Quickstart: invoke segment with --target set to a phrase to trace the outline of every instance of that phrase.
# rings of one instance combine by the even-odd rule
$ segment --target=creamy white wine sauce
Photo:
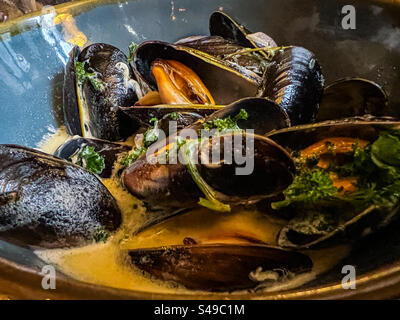
[[[131,249],[158,247],[173,245],[182,245],[185,238],[189,237],[200,243],[228,243],[238,235],[260,240],[269,244],[275,245],[278,233],[282,225],[279,219],[271,219],[259,212],[242,209],[236,209],[231,213],[220,213],[201,208],[192,211],[172,218],[150,228],[136,235],[132,235],[132,231],[137,229],[145,220],[146,210],[140,201],[134,197],[122,187],[118,178],[103,179],[104,184],[116,199],[123,216],[123,223],[119,230],[105,243],[94,243],[81,248],[44,250],[36,251],[37,255],[46,262],[56,265],[62,272],[81,281],[118,288],[158,293],[199,293],[194,291],[190,291],[171,283],[167,283],[152,279],[128,263],[127,251]],[[262,291],[271,291],[292,289],[312,280],[318,275],[329,270],[347,255],[350,247],[344,245],[332,248],[305,252],[313,261],[314,266],[311,272],[299,275],[292,279],[267,288],[262,288]],[[63,126],[51,137],[40,144],[41,151],[52,153],[64,142],[69,138]],[[133,146],[133,136],[124,143]],[[231,294],[243,294],[244,291]],[[116,166],[114,173],[119,170]]]

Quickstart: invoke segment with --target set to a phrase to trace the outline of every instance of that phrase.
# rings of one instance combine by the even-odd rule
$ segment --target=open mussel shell
[[[0,238],[20,245],[47,248],[56,248],[80,246],[92,242],[94,234],[100,230],[113,231],[117,229],[121,222],[121,213],[114,198],[96,176],[76,165],[32,149],[13,145],[0,145]]]
[[[211,93],[217,105],[225,105],[242,98],[247,97],[256,96],[258,87],[262,85],[262,78],[253,72],[237,64],[220,60],[213,56],[204,52],[182,45],[156,41],[147,41],[138,46],[135,52],[134,65],[138,80],[145,83],[153,90],[157,90],[157,85],[151,71],[153,62],[157,59],[175,60],[180,62],[194,71],[200,78]]]
[[[190,37],[180,40],[175,44],[183,45],[208,54],[222,61],[228,61],[232,64],[236,64],[249,70],[262,77],[265,71],[265,66],[268,62],[263,51],[259,50],[259,54],[245,53],[246,48],[229,39],[225,39],[219,36],[198,36],[196,37]]]
[[[313,265],[311,259],[306,255],[263,245],[229,245],[212,244],[208,245],[176,246],[164,248],[154,248],[130,250],[128,253],[130,262],[133,266],[145,272],[155,279],[173,282],[192,290],[201,290],[219,292],[239,290],[254,289],[261,284],[265,287],[289,280],[296,275],[311,271]]]
[[[293,162],[286,151],[272,141],[262,136],[237,132],[233,132],[206,139],[198,148],[195,155],[197,163],[196,167],[202,177],[216,192],[219,200],[233,205],[253,203],[282,191],[291,183],[294,172]],[[179,160],[183,158],[181,149],[177,152],[178,162],[163,164],[158,161],[149,161],[160,154],[160,150],[173,150],[175,142],[167,139],[168,144],[165,146],[161,143],[149,149],[150,154],[144,155],[122,173],[122,180],[127,189],[134,195],[145,202],[152,210],[167,209],[169,215],[178,210],[196,207],[202,193],[194,181],[185,163]],[[246,156],[246,160],[251,167],[245,167],[246,163],[240,163],[235,158],[238,154]],[[206,159],[207,155],[211,156],[214,152],[220,155],[217,163],[212,159]],[[235,174],[242,171],[247,173]]]
[[[101,155],[104,158],[105,168],[99,176],[102,178],[107,178],[111,177],[112,172],[114,164],[118,159],[119,155],[132,149],[128,146],[97,139],[93,139],[78,137],[73,137],[67,141],[63,144],[55,151],[54,156],[70,161],[80,152],[87,146],[95,147],[93,149]]]
[[[387,114],[386,106],[388,101],[386,93],[377,83],[367,80],[359,78],[345,78],[336,81],[325,88],[323,96],[317,116],[317,121],[333,120],[338,119],[366,115],[381,116]]]
[[[357,138],[373,142],[378,138],[379,130],[387,128],[400,128],[400,121],[391,117],[353,117],[339,120],[326,121],[313,124],[294,126],[287,128],[270,132],[266,136],[288,150],[293,151],[300,150],[320,140],[327,138],[336,136]]]
[[[111,45],[100,43],[96,43],[86,47],[80,54],[77,46],[73,50],[66,68],[64,83],[64,112],[65,120],[69,134],[115,141],[123,139],[133,133],[138,126],[118,108],[133,105],[141,94],[139,86],[135,80],[133,72],[124,53]],[[92,75],[82,80],[78,75],[83,72]],[[77,63],[82,63],[83,70],[76,70]],[[94,82],[98,84],[95,87]]]
[[[278,143],[289,151],[298,151],[307,147],[320,140],[332,137],[347,137],[356,138],[372,142],[377,139],[381,130],[394,129],[400,129],[400,122],[395,119],[388,117],[357,117],[333,121],[327,121],[319,123],[288,128],[269,133],[267,136]],[[305,234],[291,228],[290,223],[285,227],[281,231],[278,238],[278,244],[283,247],[289,247],[298,249],[302,249],[323,247],[345,241],[356,240],[373,232],[381,228],[386,225],[397,216],[399,208],[387,209],[378,208],[372,205],[371,206],[355,214],[346,221],[344,221],[331,231],[311,235]]]
[[[314,122],[322,95],[324,82],[320,67],[313,52],[301,47],[286,47],[275,50],[263,66],[265,70],[261,76],[247,67],[240,65],[229,60],[213,56],[205,52],[182,45],[154,41],[150,41],[141,44],[136,51],[134,62],[138,78],[149,85],[155,91],[157,86],[151,72],[152,63],[158,58],[177,60],[195,71],[210,91],[215,100],[216,104],[227,104],[245,97],[261,96],[269,98],[281,106],[288,114],[293,125]]]

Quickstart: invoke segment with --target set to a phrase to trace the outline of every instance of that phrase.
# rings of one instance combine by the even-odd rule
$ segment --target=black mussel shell
[[[209,30],[211,36],[219,36],[223,38],[231,41],[244,47],[256,47],[255,43],[249,40],[246,35],[253,33],[237,22],[231,17],[227,14],[220,11],[216,11],[211,14],[209,22]]]
[[[387,115],[386,105],[388,100],[385,91],[378,84],[371,81],[359,78],[344,78],[336,81],[325,88],[323,96],[319,110],[318,109],[317,121],[333,120],[338,119],[358,116],[362,116],[367,114],[375,116],[380,116]]]
[[[70,161],[72,160],[71,158],[76,155],[83,150],[86,146],[90,146],[94,147],[94,150],[100,154],[104,159],[105,164],[105,168],[99,176],[102,178],[107,178],[111,177],[113,167],[118,158],[121,153],[127,152],[132,149],[128,146],[97,139],[93,139],[78,137],[74,137],[63,144],[55,151],[54,156]]]
[[[242,204],[253,203],[283,191],[292,181],[294,170],[294,165],[288,154],[279,146],[262,136],[239,132],[225,134],[209,139],[207,143],[203,143],[197,150],[198,164],[196,165],[200,174],[209,185],[217,192],[219,200],[231,204]],[[186,165],[180,161],[176,163],[161,164],[160,162],[153,162],[148,160],[160,150],[165,150],[165,143],[172,151],[174,143],[167,140],[158,143],[150,148],[150,154],[144,155],[123,172],[122,180],[127,189],[134,195],[145,202],[153,210],[168,209],[169,215],[179,209],[192,208],[197,206],[202,193],[194,181]],[[202,164],[204,154],[212,155],[209,151],[213,148],[220,152],[220,161],[214,164],[210,158],[209,164]],[[239,164],[231,156],[239,154],[250,156],[245,159],[254,164],[253,171],[250,167],[244,168],[245,163]],[[232,150],[230,159],[224,159],[224,148],[230,145]],[[236,175],[237,170],[246,172],[247,174]],[[239,140],[242,148],[236,144]],[[252,143],[254,150],[249,149]],[[253,156],[245,152],[252,152]],[[181,160],[182,155],[178,154]]]
[[[78,89],[77,85],[75,67],[75,63],[78,59],[80,52],[79,48],[76,46],[74,46],[70,53],[68,62],[65,68],[64,80],[63,89],[63,110],[65,123],[67,131],[70,135],[76,135],[83,136],[81,121],[77,91]]]
[[[345,137],[355,137],[372,142],[378,138],[378,129],[393,128],[400,127],[400,123],[397,119],[389,117],[353,117],[339,120],[326,121],[313,124],[294,126],[280,130],[269,132],[266,136],[288,150],[293,151],[300,150],[314,143],[323,139],[336,136]]]
[[[138,99],[140,89],[134,78],[133,72],[124,53],[111,45],[100,43],[95,43],[85,48],[81,53],[77,54],[78,49],[74,48],[66,68],[64,84],[64,114],[69,134],[115,141],[125,138],[130,135],[137,129],[137,125],[118,108],[132,106]],[[78,83],[76,76],[76,62],[82,62],[86,73],[92,73],[101,86],[96,88],[89,79],[85,79],[82,83]]]
[[[393,118],[385,117],[357,117],[331,121],[327,121],[319,123],[288,128],[269,133],[267,136],[289,151],[297,151],[309,146],[316,142],[329,137],[354,137],[372,142],[378,138],[380,130],[395,129],[400,129],[400,122]],[[324,247],[346,241],[356,240],[373,232],[381,228],[386,225],[396,217],[399,208],[387,209],[370,206],[359,213],[355,212],[355,214],[347,218],[340,218],[337,228],[325,232],[308,234],[302,232],[291,226],[291,221],[282,229],[278,237],[278,244],[283,247],[289,247],[298,249],[302,249]]]
[[[155,279],[174,282],[188,289],[218,292],[253,289],[260,285],[266,287],[289,280],[296,275],[312,271],[313,263],[309,257],[301,253],[288,251],[263,245],[199,245],[175,246],[164,248],[158,248],[138,249],[129,251],[129,262],[135,267],[145,272]]]
[[[318,110],[320,101],[322,97],[324,84],[324,78],[319,65],[314,54],[305,48],[299,47],[289,47],[275,51],[271,64],[268,65],[261,95],[270,98],[281,106],[289,115],[292,125],[304,124],[312,122],[315,120]]]
[[[144,154],[129,168],[123,172],[122,180],[133,194],[143,200],[148,208],[148,220],[140,230],[144,229],[153,224],[166,219],[189,208],[196,206],[199,198],[202,194],[193,181],[185,165],[181,163],[171,164],[150,163]],[[200,137],[204,123],[217,119],[223,119],[229,116],[233,118],[244,108],[248,114],[247,120],[242,119],[237,122],[239,127],[244,130],[249,129],[260,135],[270,131],[288,127],[290,122],[285,111],[273,102],[265,98],[245,98],[225,107],[206,118],[197,121],[186,128],[194,130]],[[162,149],[167,145],[173,147],[177,134],[173,134],[165,140],[160,140],[151,146],[150,154]],[[283,164],[284,172],[279,178],[283,178],[292,172],[292,164],[290,159],[286,164]],[[234,198],[230,196],[226,201],[241,202],[250,201],[250,196],[243,199]],[[247,183],[251,185],[250,190],[254,190],[255,183],[248,179]],[[223,184],[220,180],[229,173],[224,172],[225,176],[220,176],[218,181]],[[177,133],[185,139],[184,131]],[[260,181],[263,185],[262,192],[268,184]],[[251,199],[253,201],[264,196],[262,195]],[[241,184],[241,181],[232,180],[232,182]],[[266,175],[261,174],[256,180]],[[212,130],[208,133],[213,134]]]
[[[243,50],[247,48],[231,41],[218,36],[201,36],[199,37],[191,37],[182,39],[176,43],[182,45],[204,52],[217,58],[222,61],[228,61],[233,64],[237,64],[253,72],[262,77],[265,71],[265,67],[268,63],[260,50],[257,54],[251,53],[245,53]]]
[[[65,161],[32,149],[13,145],[0,145],[0,238],[24,246],[32,246],[44,248],[60,248],[84,245],[92,242],[96,232],[104,230],[110,232],[116,230],[121,223],[121,213],[114,198],[96,176],[81,168]]]

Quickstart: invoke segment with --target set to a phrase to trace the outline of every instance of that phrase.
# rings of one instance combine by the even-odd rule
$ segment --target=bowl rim
[[[278,300],[295,299],[388,299],[400,296],[400,263],[390,263],[357,278],[356,289],[352,290],[345,290],[340,283],[335,283],[319,286],[315,288],[298,290],[294,289],[282,292],[271,292],[240,294],[218,293],[184,294],[180,293],[176,294],[157,293],[135,290],[120,289],[106,286],[88,283],[75,279],[57,271],[56,290],[44,290],[41,285],[42,276],[40,271],[0,257],[0,286],[5,294],[21,299],[80,299],[157,299],[161,300],[178,299],[187,299],[191,300],[200,299],[214,299],[235,300],[239,299],[252,300],[274,299]],[[78,15],[99,6],[117,4],[119,0],[79,0],[53,6],[46,6],[40,11],[36,11],[0,24],[0,42],[3,35],[13,36],[32,29],[41,27],[40,17],[54,11],[58,15],[63,14]],[[400,6],[400,0],[374,0],[371,2]],[[137,0],[126,0],[132,2]]]
[[[98,300],[107,299],[144,299],[167,300],[295,300],[318,299],[392,299],[400,296],[400,264],[392,263],[389,268],[382,267],[375,271],[368,272],[357,279],[355,290],[344,290],[339,282],[310,289],[291,290],[280,292],[268,292],[241,294],[219,293],[199,293],[177,294],[150,292],[137,290],[122,289],[80,281],[57,271],[56,284],[56,290],[46,290],[42,288],[41,283],[43,276],[40,271],[5,259],[0,257],[0,287],[5,290],[4,294],[21,299],[48,299],[89,300],[94,299]]]

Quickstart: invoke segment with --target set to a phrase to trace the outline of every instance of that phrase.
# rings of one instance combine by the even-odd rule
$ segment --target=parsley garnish
[[[84,63],[82,62],[76,61],[75,64],[75,69],[77,80],[79,85],[82,85],[88,79],[95,89],[99,91],[103,91],[105,87],[105,83],[101,80],[98,77],[96,73],[90,73],[86,71],[85,72]]]
[[[134,57],[134,54],[138,46],[139,45],[134,42],[131,42],[128,47],[129,51],[129,55],[128,60],[127,59],[128,64],[133,61]]]
[[[241,130],[238,125],[237,122],[240,120],[247,120],[248,118],[248,114],[246,110],[245,109],[241,109],[239,113],[237,115],[232,118],[229,116],[223,119],[217,119],[211,120],[203,124],[204,129],[209,130],[215,129],[218,131],[224,132],[237,130]]]
[[[337,194],[338,190],[334,185],[328,173],[320,169],[312,169],[314,170],[303,169],[295,178],[292,184],[283,192],[285,196],[285,200],[272,203],[272,208],[277,209],[291,205],[291,204],[309,202],[316,202],[322,199],[329,199],[333,197]]]
[[[364,148],[360,148],[356,145],[353,146],[353,151],[349,156],[353,159],[345,164],[333,165],[326,169],[316,168],[311,168],[305,163],[300,162],[297,170],[297,174],[292,184],[283,192],[285,196],[285,200],[273,203],[271,208],[276,209],[289,206],[300,207],[309,207],[320,208],[322,204],[326,205],[330,203],[333,206],[342,203],[353,206],[357,208],[367,207],[373,205],[379,208],[392,208],[400,203],[400,131],[381,131],[377,140]],[[357,177],[357,190],[352,192],[341,194],[338,189],[334,186],[330,176],[330,172],[334,172],[340,177]]]
[[[169,113],[164,116],[163,119],[169,118],[176,121],[179,119],[180,115],[180,113],[176,112],[171,112],[173,113]]]
[[[152,144],[158,140],[159,135],[158,122],[159,122],[157,118],[152,118],[150,121],[150,123],[154,123],[154,125],[149,128],[144,134],[144,145],[145,147],[149,147]]]
[[[106,242],[110,235],[109,231],[107,230],[102,226],[94,231],[92,235],[93,240],[97,243],[100,242]]]
[[[105,161],[103,157],[97,152],[95,150],[93,146],[85,146],[82,151],[78,153],[77,158],[76,164],[77,164],[85,168],[89,171],[95,174],[101,174],[105,167]]]
[[[121,163],[124,167],[128,167],[132,164],[143,154],[147,151],[147,148],[143,147],[138,147],[140,148],[134,148],[132,152],[127,155],[122,159]]]

